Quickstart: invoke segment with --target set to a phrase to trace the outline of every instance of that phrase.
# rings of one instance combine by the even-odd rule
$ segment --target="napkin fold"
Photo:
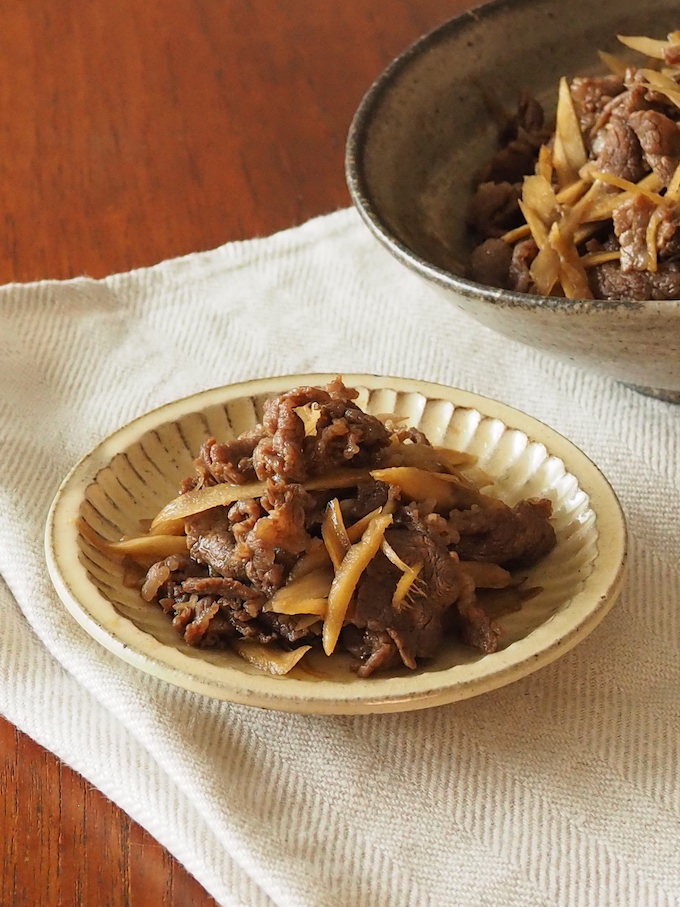
[[[0,709],[7,718],[86,777],[164,844],[224,907],[360,907],[605,905],[680,904],[680,566],[680,410],[496,335],[443,303],[416,277],[392,260],[349,209],[268,238],[234,244],[99,281],[83,279],[0,288],[0,585]],[[587,640],[556,663],[508,687],[473,700],[419,712],[357,717],[301,716],[262,711],[215,701],[174,688],[121,662],[91,639],[67,613],[50,585],[43,557],[43,528],[50,501],[70,467],[104,436],[148,409],[208,387],[261,376],[317,371],[368,372],[419,378],[466,388],[521,408],[565,434],[597,462],[615,487],[630,521],[632,561],[626,588],[612,612]]]

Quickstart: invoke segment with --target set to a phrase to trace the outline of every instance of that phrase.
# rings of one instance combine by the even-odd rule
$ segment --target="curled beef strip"
[[[649,169],[646,163],[640,143],[636,134],[623,116],[612,114],[603,132],[603,140],[601,150],[595,162],[596,169],[635,183],[642,179]]]
[[[343,466],[361,467],[370,462],[375,453],[389,443],[389,433],[379,419],[363,412],[354,402],[358,392],[345,387],[339,378],[324,388],[300,387],[271,399],[264,404],[262,424],[238,438],[223,444],[211,438],[204,444],[196,461],[198,476],[189,487],[225,482],[239,484],[272,478],[278,482],[301,483],[311,476]],[[318,414],[315,434],[306,435],[305,423],[296,410],[310,404],[315,407]]]
[[[680,130],[678,124],[665,115],[654,110],[634,111],[628,120],[638,139],[650,166],[659,177],[664,187],[668,186],[677,167],[680,162]]]
[[[511,288],[519,292],[528,293],[534,286],[533,280],[530,273],[531,266],[538,253],[538,248],[532,237],[516,244],[512,252],[511,262],[509,272],[509,283]]]
[[[656,272],[640,271],[623,272],[616,262],[606,262],[588,269],[589,281],[595,298],[603,299],[636,301],[651,300],[680,299],[680,262],[674,261],[660,262]]]
[[[393,599],[397,583],[402,573],[382,552],[378,553],[364,573],[358,587],[355,606],[351,621],[353,625],[379,636],[370,638],[380,643],[363,666],[362,677],[376,669],[376,663],[393,663],[394,652],[389,644],[391,640],[404,665],[412,669],[416,667],[416,658],[433,656],[439,647],[449,609],[453,607],[463,636],[470,644],[481,646],[484,652],[495,651],[497,634],[482,611],[474,607],[474,587],[460,569],[457,556],[450,553],[436,527],[429,527],[411,513],[403,514],[407,522],[386,531],[386,540],[403,561],[410,566],[423,565],[406,599],[395,605]]]
[[[665,205],[662,217],[658,227],[657,236],[657,248],[659,257],[663,259],[670,260],[680,257],[680,205]]]
[[[474,249],[470,257],[468,275],[471,279],[487,286],[507,289],[509,284],[509,275],[513,253],[511,246],[500,238],[489,238]]]
[[[621,94],[624,90],[623,80],[618,76],[612,74],[602,77],[575,77],[570,84],[570,91],[581,127],[582,132],[587,143],[592,129],[602,111],[613,98]]]
[[[374,631],[359,628],[350,624],[342,628],[341,635],[342,646],[358,659],[356,671],[359,677],[365,678],[379,670],[387,670],[398,666],[402,663],[396,644],[389,634],[383,631]]]
[[[363,467],[372,461],[379,450],[389,444],[389,432],[377,418],[365,413],[353,402],[357,395],[356,391],[345,387],[341,380],[337,379],[328,385],[325,391],[318,388],[299,388],[265,403],[263,422],[267,435],[260,442],[252,455],[258,479],[273,478],[277,481],[302,482],[309,477],[341,467]],[[306,436],[304,422],[294,410],[309,403],[316,405],[318,416],[314,433]]]
[[[467,223],[471,230],[481,239],[498,238],[511,229],[519,225],[522,219],[518,201],[521,196],[521,184],[514,184],[507,182],[494,182],[488,181],[480,184],[470,202],[467,213]]]
[[[220,445],[214,438],[209,438],[202,447],[199,456],[195,462],[199,478],[194,483],[194,487],[219,483],[241,484],[255,481],[256,477],[253,462],[253,452],[265,433],[260,425],[229,442]]]
[[[270,595],[283,585],[295,560],[309,545],[311,537],[305,529],[307,511],[314,508],[315,502],[300,484],[277,485],[270,481],[260,501],[249,499],[235,503],[229,509],[218,507],[190,517],[185,522],[185,526],[190,554],[198,563],[207,565],[214,574],[250,583],[256,591]]]
[[[641,194],[621,204],[613,211],[613,220],[614,230],[618,240],[621,254],[620,265],[621,271],[625,273],[632,271],[644,271],[648,267],[649,261],[647,242],[647,230],[651,216],[656,209],[655,203],[645,196]]]
[[[478,174],[477,182],[500,182],[517,183],[525,175],[532,173],[540,146],[549,140],[550,132],[544,125],[544,111],[539,102],[525,91],[520,94],[517,111],[500,129],[498,137],[499,149],[488,164]]]
[[[390,487],[386,483],[375,481],[361,483],[357,488],[357,495],[341,501],[340,506],[346,525],[351,525],[376,509],[385,505],[389,496]]]
[[[543,499],[536,501],[522,501],[512,509],[498,500],[481,507],[475,504],[469,510],[455,510],[450,513],[448,523],[452,530],[458,533],[459,541],[451,546],[463,560],[492,562],[508,568],[521,568],[531,566],[550,552],[556,543],[555,531],[549,521],[552,510],[550,501]]]
[[[245,575],[242,563],[235,553],[235,540],[230,515],[224,508],[213,508],[185,519],[185,529],[189,551],[193,559],[200,564],[208,565],[218,575],[244,579]],[[252,501],[252,505],[260,511],[256,501]]]
[[[149,572],[143,593],[147,601],[157,597],[162,608],[173,616],[173,627],[183,635],[186,642],[193,646],[222,646],[231,638],[245,637],[265,644],[277,640],[290,644],[314,640],[319,634],[318,626],[298,626],[299,617],[280,615],[261,611],[267,597],[250,586],[231,578],[206,574],[195,576],[197,565],[187,557],[172,556],[153,566]]]

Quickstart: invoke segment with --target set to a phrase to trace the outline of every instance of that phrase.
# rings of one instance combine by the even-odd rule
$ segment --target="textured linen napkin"
[[[680,410],[501,338],[439,302],[422,283],[382,251],[352,211],[342,211],[267,239],[238,243],[101,281],[48,282],[0,288],[0,608],[0,708],[7,718],[83,774],[151,832],[192,872],[222,905],[305,907],[617,905],[680,904],[680,567]],[[208,387],[260,376],[314,371],[365,371],[432,380],[493,396],[525,410],[568,436],[599,464],[622,499],[631,526],[632,560],[627,586],[617,606],[589,638],[555,664],[518,683],[476,699],[416,713],[360,717],[309,717],[254,710],[186,693],[125,665],[92,640],[70,617],[51,588],[43,558],[43,528],[49,503],[68,468],[105,435],[152,407]]]

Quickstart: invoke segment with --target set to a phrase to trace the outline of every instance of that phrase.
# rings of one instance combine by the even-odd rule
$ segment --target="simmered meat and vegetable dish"
[[[543,107],[527,93],[521,98],[517,114],[502,126],[498,151],[479,175],[468,213],[469,229],[478,243],[471,256],[467,275],[482,284],[547,296],[634,300],[680,298],[680,32],[673,32],[664,42],[642,37],[619,37],[620,41],[647,57],[638,68],[608,54],[599,54],[611,71],[607,76],[560,79],[555,127],[546,126]]]
[[[423,434],[392,416],[377,417],[363,412],[355,402],[358,395],[338,378],[325,387],[299,387],[265,402],[261,424],[232,441],[206,440],[195,463],[195,474],[184,482],[181,493],[156,516],[147,535],[111,545],[119,554],[150,564],[141,584],[142,598],[161,607],[190,646],[235,647],[243,656],[275,673],[286,673],[311,647],[352,652],[360,677],[396,665],[416,669],[419,660],[436,654],[449,634],[487,654],[496,650],[500,633],[484,600],[490,590],[513,591],[518,604],[526,593],[517,574],[545,556],[556,545],[549,500],[521,501],[514,509],[479,489],[489,482],[467,454],[431,446]]]

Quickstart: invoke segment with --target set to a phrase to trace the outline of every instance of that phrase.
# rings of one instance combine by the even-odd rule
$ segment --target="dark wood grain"
[[[345,134],[361,95],[390,59],[425,31],[472,5],[468,0],[162,0],[31,0],[4,0],[0,14],[0,282],[89,275],[98,277],[235,240],[271,233],[348,204],[343,165]],[[0,906],[25,907],[125,907],[209,905],[215,902],[149,835],[57,759],[0,719]]]

